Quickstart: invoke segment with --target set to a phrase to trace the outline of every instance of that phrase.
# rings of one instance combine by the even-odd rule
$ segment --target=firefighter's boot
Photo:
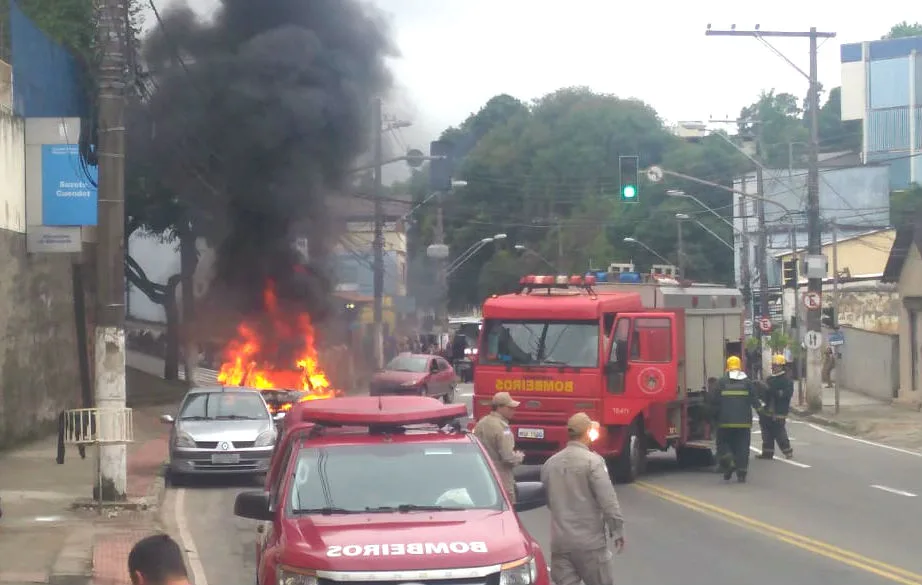
[[[782,451],[786,459],[790,459],[789,460],[793,458],[793,449],[789,448]]]
[[[740,483],[746,483],[747,472],[745,471],[738,471],[737,474],[737,482]]]

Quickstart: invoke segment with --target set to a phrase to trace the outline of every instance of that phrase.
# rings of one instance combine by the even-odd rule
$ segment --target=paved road
[[[797,458],[794,462],[753,461],[749,485],[725,484],[711,472],[679,471],[669,457],[653,457],[649,475],[633,486],[618,486],[628,525],[628,547],[619,560],[619,582],[662,585],[706,585],[801,583],[835,583],[839,585],[871,585],[885,583],[922,584],[922,556],[917,554],[917,545],[922,539],[922,526],[917,522],[922,502],[915,494],[922,494],[922,455],[857,441],[797,421],[790,424]],[[252,486],[205,485],[171,492],[169,499],[175,506],[185,545],[196,553],[199,578],[195,585],[250,583],[255,572],[251,549],[255,533],[254,523],[231,516],[235,494]],[[544,509],[522,514],[524,524],[545,548],[548,544],[548,513]],[[461,386],[459,394],[469,403],[469,387]]]

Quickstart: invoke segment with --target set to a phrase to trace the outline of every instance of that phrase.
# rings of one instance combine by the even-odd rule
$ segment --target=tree
[[[699,214],[703,211],[686,200],[666,196],[665,189],[684,188],[723,213],[729,213],[729,192],[670,180],[667,185],[642,184],[639,202],[624,204],[617,195],[619,181],[617,160],[620,155],[639,155],[643,166],[656,165],[730,185],[733,176],[750,163],[719,137],[711,137],[692,145],[670,134],[652,107],[639,101],[591,92],[584,88],[565,88],[521,107],[501,96],[489,102],[501,115],[486,117],[491,123],[461,159],[457,176],[469,184],[446,203],[446,238],[455,255],[481,239],[505,232],[507,239],[483,248],[452,275],[449,291],[452,305],[458,307],[480,303],[485,295],[514,289],[521,273],[550,271],[537,254],[558,265],[562,271],[581,273],[591,268],[605,268],[612,262],[636,259],[641,271],[658,261],[643,250],[623,243],[625,237],[634,236],[663,253],[673,256],[676,242],[675,212]],[[732,252],[702,230],[689,230],[686,239],[692,278],[704,280],[728,280],[732,272]],[[517,255],[513,244],[521,244],[536,254]],[[432,217],[424,217],[422,241],[429,241],[426,229]],[[473,120],[467,127],[477,127]]]
[[[883,40],[911,37],[918,36],[922,36],[922,23],[916,22],[911,24],[905,20],[892,26],[887,34],[882,37]]]
[[[742,109],[740,114],[739,135],[756,137],[756,123],[761,124],[761,159],[767,167],[788,167],[792,150],[798,144],[806,143],[809,138],[809,131],[803,121],[804,110],[800,108],[798,97],[788,93],[776,94],[774,90],[763,92],[756,102]]]
[[[834,87],[829,93],[828,99],[819,112],[819,131],[820,147],[823,152],[856,151],[861,148],[862,134],[861,122],[857,120],[842,121],[841,116],[841,87]]]

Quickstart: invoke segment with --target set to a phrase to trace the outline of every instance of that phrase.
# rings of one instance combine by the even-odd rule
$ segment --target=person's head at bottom
[[[587,446],[599,438],[599,424],[591,419],[585,412],[579,412],[569,418],[567,424],[567,429],[569,440],[581,443]]]
[[[178,544],[166,534],[157,534],[143,539],[137,542],[129,553],[128,562],[128,569],[132,585],[189,585],[188,576],[182,552]]]

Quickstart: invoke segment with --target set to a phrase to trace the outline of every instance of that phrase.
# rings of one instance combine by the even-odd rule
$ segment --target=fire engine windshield
[[[557,320],[523,321],[487,320],[485,324],[486,329],[480,354],[480,363],[543,366],[567,366],[577,368],[593,368],[599,365],[599,324],[595,321],[561,321]]]
[[[504,504],[498,486],[482,453],[473,443],[452,445],[427,443],[386,443],[330,446],[304,449],[298,454],[288,505],[291,514],[372,513],[482,509],[501,510]]]

